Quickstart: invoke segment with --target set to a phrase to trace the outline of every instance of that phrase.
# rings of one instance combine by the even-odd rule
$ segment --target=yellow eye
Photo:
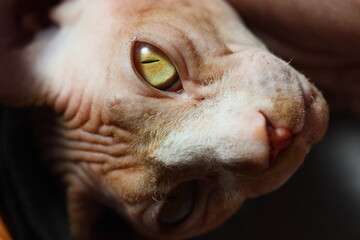
[[[174,65],[170,59],[159,49],[149,44],[143,43],[137,43],[135,46],[135,51],[133,59],[136,70],[141,77],[148,83],[152,86],[156,88],[161,90],[165,90],[169,88],[175,84],[179,79],[177,71]]]

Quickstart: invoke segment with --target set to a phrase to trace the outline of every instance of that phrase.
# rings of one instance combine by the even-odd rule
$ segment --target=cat
[[[51,114],[46,110],[37,113],[44,117],[38,132],[43,158],[65,184],[70,225],[74,239],[94,239],[97,234],[92,227],[101,214],[104,205],[120,215],[137,231],[150,238],[161,239],[184,239],[209,231],[219,225],[237,211],[246,198],[267,194],[283,185],[302,164],[312,145],[321,139],[327,129],[328,109],[322,94],[301,74],[284,61],[272,54],[263,43],[248,30],[232,7],[222,0],[159,0],[155,1],[109,0],[73,0],[60,2],[49,13],[54,24],[43,28],[37,26],[36,21],[25,19],[23,24],[25,28],[36,31],[35,37],[10,52],[2,53],[1,86],[0,99],[2,103],[19,106],[38,105],[52,109]]]

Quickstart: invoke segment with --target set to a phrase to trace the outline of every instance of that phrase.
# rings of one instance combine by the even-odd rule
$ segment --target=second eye
[[[167,90],[177,83],[179,80],[179,76],[176,69],[174,65],[168,56],[164,54],[161,50],[149,44],[141,42],[137,42],[135,46],[135,50],[133,58],[135,68],[138,73],[143,79],[145,81],[152,86],[160,90]]]

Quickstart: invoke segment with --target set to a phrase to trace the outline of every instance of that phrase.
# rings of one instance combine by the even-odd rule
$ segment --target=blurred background
[[[274,240],[336,240],[340,239],[351,240],[360,240],[360,123],[359,118],[349,115],[332,115],[329,130],[323,141],[315,146],[299,171],[280,189],[268,195],[259,198],[246,201],[241,210],[219,228],[203,236],[192,239],[194,240],[250,239],[255,240],[261,239]],[[9,225],[15,240],[70,240],[63,195],[56,181],[38,161],[39,157],[34,150],[31,131],[28,126],[29,121],[26,111],[21,111],[8,108],[1,108],[0,115],[0,213]],[[124,223],[121,231],[128,232],[129,228]],[[120,239],[141,239],[134,236]]]

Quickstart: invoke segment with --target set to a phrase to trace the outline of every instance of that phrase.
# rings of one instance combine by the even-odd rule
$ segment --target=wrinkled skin
[[[245,199],[268,193],[280,187],[299,167],[313,144],[321,139],[326,129],[328,117],[327,106],[320,92],[287,63],[274,56],[244,25],[230,5],[220,0],[179,1],[175,0],[148,1],[118,0],[75,0],[65,1],[52,11],[51,16],[57,27],[38,29],[36,37],[10,54],[7,47],[0,56],[5,66],[1,69],[2,82],[1,102],[17,106],[32,105],[48,106],[46,110],[39,110],[36,115],[39,126],[34,126],[38,131],[44,159],[66,184],[70,223],[75,239],[91,239],[96,235],[92,227],[101,213],[101,206],[107,206],[117,212],[142,234],[161,239],[176,239],[189,237],[208,231],[221,223],[237,210]],[[136,42],[147,42],[159,48],[172,59],[180,75],[183,90],[177,92],[157,90],[145,83],[135,71],[132,56]],[[196,189],[196,201],[191,215],[182,222],[171,225],[160,224],[158,218],[159,212],[171,190],[185,182],[191,182]]]

